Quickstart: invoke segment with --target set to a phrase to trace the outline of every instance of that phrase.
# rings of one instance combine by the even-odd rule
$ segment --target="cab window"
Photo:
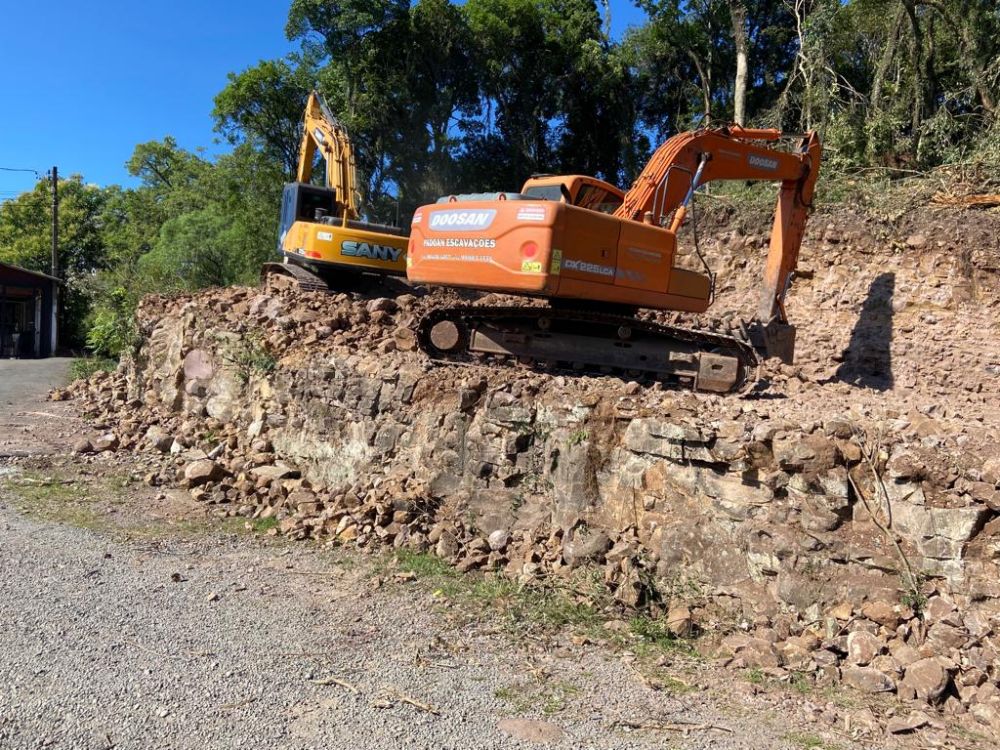
[[[545,200],[561,201],[563,197],[562,192],[562,185],[558,184],[553,185],[533,186],[524,191],[523,195],[531,198]]]
[[[606,213],[613,213],[622,204],[622,198],[598,186],[589,184],[584,184],[578,192],[575,204],[580,207],[595,211]]]

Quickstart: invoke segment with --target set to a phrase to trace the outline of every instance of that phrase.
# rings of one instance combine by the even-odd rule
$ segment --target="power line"
[[[29,172],[34,174],[36,178],[41,179],[41,174],[38,170],[27,168],[18,168],[0,167],[0,171],[15,172]]]

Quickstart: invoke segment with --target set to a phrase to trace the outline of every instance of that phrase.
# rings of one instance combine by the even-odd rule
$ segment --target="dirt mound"
[[[274,520],[275,532],[361,546],[392,545],[428,550],[466,569],[497,570],[526,583],[598,565],[617,608],[649,608],[681,635],[696,630],[715,635],[724,658],[782,679],[839,680],[870,693],[888,692],[929,703],[1000,731],[1000,654],[993,640],[1000,631],[1000,460],[997,451],[1000,398],[1000,292],[996,285],[1000,217],[948,209],[881,222],[845,210],[814,215],[787,307],[798,328],[797,365],[766,364],[759,387],[741,397],[679,392],[611,377],[578,377],[506,367],[436,366],[416,349],[413,330],[422,313],[441,304],[501,299],[434,290],[380,288],[329,295],[276,288],[214,290],[181,298],[147,298],[138,312],[143,346],[127,366],[69,388],[108,435],[79,449],[141,449],[164,454],[163,468],[146,478],[151,483],[180,483],[221,514]],[[703,218],[704,254],[720,274],[713,326],[734,327],[755,308],[769,218],[719,212]]]

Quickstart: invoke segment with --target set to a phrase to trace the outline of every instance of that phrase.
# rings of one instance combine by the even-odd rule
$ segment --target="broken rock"
[[[948,672],[943,668],[937,658],[924,658],[906,667],[901,687],[910,689],[915,693],[916,697],[930,703],[937,702],[947,689],[950,679]]]
[[[842,680],[847,685],[863,692],[872,694],[884,692],[891,692],[895,690],[896,684],[889,676],[871,667],[845,667],[842,671]]]
[[[850,633],[847,638],[848,661],[856,665],[862,666],[867,665],[881,652],[883,645],[879,638],[872,634],[864,631],[856,631]]]
[[[210,482],[217,481],[227,474],[224,469],[217,463],[210,459],[201,459],[188,464],[184,471],[184,475],[186,486],[191,487],[195,487]]]

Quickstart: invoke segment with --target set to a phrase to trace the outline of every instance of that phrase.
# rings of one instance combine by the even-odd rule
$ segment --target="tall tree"
[[[282,167],[287,179],[292,180],[296,172],[304,106],[309,93],[315,85],[316,72],[310,61],[298,55],[291,55],[284,59],[263,61],[252,67],[238,73],[229,73],[227,86],[215,97],[213,115],[216,121],[216,128],[233,145],[248,143]]]

